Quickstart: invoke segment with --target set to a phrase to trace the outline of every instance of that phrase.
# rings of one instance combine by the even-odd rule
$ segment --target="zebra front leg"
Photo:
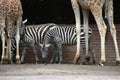
[[[56,62],[59,64],[63,63],[62,62],[62,42],[61,41],[57,41],[56,43],[55,41],[55,52],[56,56],[55,59],[56,57]]]
[[[90,54],[91,53],[93,63],[95,66],[96,62],[95,53],[91,45],[89,47]]]
[[[62,43],[60,37],[59,38],[60,40],[58,41],[53,42],[53,51],[54,51],[55,59],[56,60],[56,63],[61,64],[62,63]],[[58,37],[57,37],[58,38]]]
[[[12,57],[12,61],[15,65],[16,61],[16,56],[15,52],[13,52],[11,53]]]
[[[34,63],[38,64],[39,59],[38,58],[35,47],[34,43],[32,46],[33,54],[34,52],[36,62]]]
[[[24,64],[24,59],[27,47],[23,47],[21,59],[21,64]]]
[[[56,54],[53,49],[53,54],[51,59],[50,64],[54,63],[55,58]]]
[[[84,65],[86,65],[87,64],[86,59],[85,53],[86,55],[85,43],[83,46],[82,44],[83,56],[81,64]]]
[[[59,62],[57,63],[61,64],[62,62],[62,43],[59,43],[58,48],[58,53],[59,51],[58,56]]]
[[[59,59],[58,61],[58,54],[59,54],[57,50],[57,46],[55,42],[52,42],[53,54],[52,58],[50,62],[51,63],[55,63],[53,62],[58,63]]]

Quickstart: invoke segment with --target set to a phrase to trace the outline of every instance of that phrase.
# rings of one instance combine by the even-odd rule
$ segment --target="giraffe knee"
[[[110,30],[112,35],[115,34],[116,34],[116,28],[115,27],[111,27],[111,29]]]
[[[108,27],[100,27],[99,30],[101,36],[105,36],[107,28]]]

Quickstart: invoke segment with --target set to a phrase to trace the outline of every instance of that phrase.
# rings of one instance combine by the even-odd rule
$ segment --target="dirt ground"
[[[95,65],[83,65],[67,64],[46,64],[48,65],[40,64],[11,64],[13,65],[7,64],[0,64],[0,80],[120,80],[120,66],[103,66],[103,67]]]

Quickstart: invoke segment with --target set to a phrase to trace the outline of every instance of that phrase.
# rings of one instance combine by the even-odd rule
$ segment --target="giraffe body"
[[[116,54],[116,62],[120,62],[120,58],[119,53],[117,42],[116,35],[116,31],[115,26],[113,20],[113,0],[71,0],[71,2],[75,16],[76,24],[76,32],[79,32],[80,30],[81,23],[80,16],[79,5],[81,6],[83,13],[83,23],[86,35],[86,58],[89,57],[88,48],[88,30],[87,25],[88,27],[88,20],[89,12],[90,10],[93,15],[97,24],[100,35],[101,41],[101,59],[100,63],[104,63],[106,61],[105,56],[105,38],[107,27],[103,19],[102,12],[103,10],[101,9],[105,8],[105,18],[107,18],[110,28],[111,35],[112,35],[115,46]],[[80,34],[77,34],[77,52],[75,56],[74,61],[76,63],[80,56],[80,42],[79,44],[80,40],[79,42],[80,38]]]
[[[20,62],[19,57],[20,59],[19,54],[19,26],[21,25],[22,19],[22,8],[20,0],[0,0],[0,31],[2,34],[1,33],[2,43],[2,52],[1,63],[5,63],[7,60],[7,62],[11,61],[11,40],[13,36],[12,37],[13,33],[12,35],[14,27],[15,23],[17,28],[16,35],[16,39],[17,49],[17,53],[16,57],[18,61],[19,62]],[[5,42],[6,44],[7,47],[5,47]]]

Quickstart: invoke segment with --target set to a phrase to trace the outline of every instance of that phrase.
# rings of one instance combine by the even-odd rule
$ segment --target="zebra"
[[[67,25],[63,26],[62,24],[62,28],[59,24],[59,27],[57,27],[49,31],[47,35],[46,33],[44,40],[41,51],[42,53],[42,57],[45,61],[46,59],[48,54],[48,50],[46,46],[46,44],[48,44],[50,40],[51,37],[51,41],[53,42],[50,42],[54,45],[52,45],[54,52],[51,60],[50,63],[53,63],[54,59],[56,59],[56,62],[61,63],[62,63],[62,45],[75,45],[76,43],[77,38],[76,37],[76,27],[74,26],[65,26]],[[90,37],[88,37],[89,43],[89,50],[92,56],[93,62],[94,65],[96,62],[94,51],[90,43],[92,38],[92,30],[93,29],[89,28],[88,36]],[[81,34],[80,32],[81,40],[81,44],[85,44],[85,32],[84,34],[83,25],[81,28]],[[83,60],[82,58],[82,64],[86,64],[86,60],[87,62],[89,61],[89,57],[88,59],[84,58]],[[83,47],[84,50],[82,51],[85,51],[85,48]]]
[[[21,26],[20,31],[20,43],[24,45],[22,47],[24,48],[22,50],[21,63],[24,63],[25,52],[26,52],[27,47],[32,47],[33,52],[35,55],[36,64],[37,64],[39,60],[38,59],[37,52],[36,54],[35,44],[42,44],[44,39],[44,37],[47,33],[48,31],[53,29],[53,28],[57,27],[57,25],[53,23],[45,23],[47,24],[33,25],[25,25],[27,26],[23,25]],[[14,54],[15,47],[16,49],[14,38],[13,41],[12,46],[13,58],[15,53]]]

